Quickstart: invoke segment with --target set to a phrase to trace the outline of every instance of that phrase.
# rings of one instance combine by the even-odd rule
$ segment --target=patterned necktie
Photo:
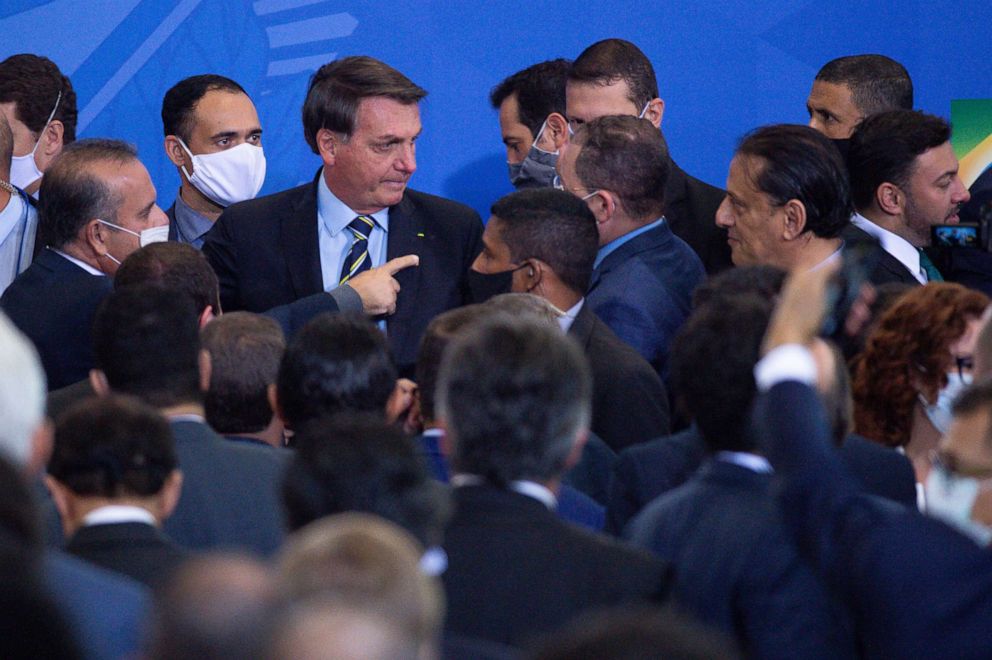
[[[353,233],[353,240],[351,248],[343,263],[339,284],[344,284],[356,275],[370,268],[370,259],[368,255],[368,238],[374,226],[374,221],[370,216],[359,215],[346,227]]]
[[[926,273],[928,282],[943,282],[944,279],[939,271],[923,250],[918,248],[920,255],[920,268]]]

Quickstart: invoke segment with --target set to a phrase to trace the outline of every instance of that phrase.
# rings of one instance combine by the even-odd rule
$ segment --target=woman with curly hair
[[[913,463],[918,482],[924,480],[929,468],[929,458],[949,424],[951,403],[955,395],[971,381],[974,347],[980,324],[979,319],[990,300],[984,294],[953,283],[931,283],[904,294],[882,315],[866,341],[865,350],[852,362],[855,432],[887,446],[902,448]]]

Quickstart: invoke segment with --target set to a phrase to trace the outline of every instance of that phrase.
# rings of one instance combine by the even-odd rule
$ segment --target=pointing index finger
[[[400,271],[412,266],[416,266],[419,265],[419,256],[414,254],[407,255],[395,258],[385,263],[382,267],[389,275],[393,275]]]

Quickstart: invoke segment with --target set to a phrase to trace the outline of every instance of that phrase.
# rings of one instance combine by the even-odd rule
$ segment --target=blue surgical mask
[[[550,152],[540,149],[537,145],[547,125],[546,119],[531,146],[527,155],[523,161],[515,164],[508,163],[510,181],[517,190],[529,188],[551,187],[554,178],[556,174],[556,165],[559,155],[559,151]]]
[[[958,395],[972,383],[972,374],[960,374],[956,371],[947,373],[947,383],[939,392],[935,403],[930,403],[920,394],[918,398],[929,420],[936,430],[943,434],[947,433],[952,419],[951,407]]]

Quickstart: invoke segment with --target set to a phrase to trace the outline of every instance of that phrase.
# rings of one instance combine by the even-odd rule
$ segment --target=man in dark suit
[[[164,532],[181,546],[192,549],[234,548],[269,555],[279,547],[285,533],[277,486],[286,462],[268,448],[226,441],[204,423],[202,393],[209,381],[209,361],[200,353],[198,310],[192,300],[181,291],[147,285],[132,285],[115,290],[103,304],[94,324],[94,343],[97,368],[90,376],[95,390],[100,396],[112,392],[134,395],[160,410],[171,422],[180,467],[184,476],[183,489],[174,513],[165,523]]]
[[[709,457],[697,474],[686,483],[654,500],[631,523],[625,536],[675,565],[674,600],[693,616],[734,636],[749,657],[850,657],[854,651],[843,614],[834,610],[826,589],[809,566],[800,561],[797,550],[779,513],[772,489],[772,470],[766,459],[758,454],[746,420],[755,392],[753,371],[770,312],[770,305],[752,295],[708,304],[696,310],[673,343],[672,379],[681,400],[693,418]]]
[[[672,232],[665,215],[664,186],[670,171],[666,145],[661,135],[651,124],[629,116],[605,116],[582,124],[563,148],[558,167],[561,188],[585,200],[594,215],[599,235],[599,245],[586,298],[587,305],[624,341],[637,350],[660,375],[664,376],[669,343],[689,313],[691,292],[705,277],[703,266],[695,252]]]
[[[416,168],[415,142],[421,131],[418,103],[427,93],[394,68],[368,57],[345,57],[323,66],[312,79],[304,106],[304,132],[311,149],[322,158],[323,166],[313,183],[227,208],[208,235],[203,249],[220,278],[222,305],[229,310],[261,311],[322,291],[333,292],[342,310],[361,310],[355,292],[360,274],[369,269],[380,272],[400,294],[394,304],[371,312],[388,315],[385,325],[393,354],[402,371],[412,367],[420,337],[432,316],[466,302],[466,272],[480,249],[481,223],[475,212],[455,202],[407,189],[407,184]]]
[[[96,565],[124,574],[153,589],[167,582],[187,554],[159,531],[163,522],[172,512],[179,498],[182,486],[182,474],[178,469],[170,427],[156,410],[127,397],[108,397],[101,400],[91,400],[74,408],[61,418],[57,427],[47,483],[60,514],[67,537],[66,551]]]
[[[57,389],[86,378],[93,364],[90,331],[97,306],[112,288],[112,277],[125,257],[147,243],[166,240],[167,218],[156,204],[156,191],[133,147],[122,142],[107,140],[83,140],[67,146],[61,156],[47,171],[39,204],[39,241],[47,246],[3,294],[0,305],[13,321],[37,346],[45,368],[49,389]]]
[[[483,235],[483,250],[472,266],[472,280],[492,282],[487,288],[494,293],[500,290],[538,295],[563,312],[557,322],[582,348],[592,369],[593,391],[591,430],[615,450],[666,434],[669,426],[668,400],[664,385],[650,365],[594,314],[583,295],[588,287],[599,243],[595,217],[584,202],[566,192],[542,189],[513,193],[496,202]]]
[[[958,163],[950,143],[950,125],[942,118],[910,110],[892,110],[870,116],[858,125],[851,137],[848,160],[853,202],[857,211],[852,220],[854,227],[876,238],[884,251],[870,277],[871,283],[902,282],[913,284],[943,280],[942,276],[922,249],[931,245],[931,225],[959,222],[958,209],[969,200],[970,194],[958,175]],[[852,238],[859,233],[851,229]]]
[[[628,547],[562,523],[553,513],[562,473],[577,460],[589,415],[590,378],[580,350],[558,331],[531,320],[502,315],[472,327],[453,341],[444,355],[438,381],[438,416],[445,420],[451,440],[455,511],[444,535],[449,564],[443,576],[448,605],[447,632],[516,646],[558,627],[591,608],[633,600],[660,598],[666,585],[666,565]]]
[[[859,484],[844,470],[830,446],[830,426],[813,387],[818,366],[806,346],[816,333],[827,310],[824,303],[826,284],[834,269],[799,276],[787,287],[764,342],[765,355],[754,370],[760,392],[755,411],[764,450],[783,481],[780,500],[785,518],[804,552],[851,608],[864,645],[877,657],[927,658],[932,657],[984,658],[992,655],[992,639],[988,634],[988,622],[992,616],[992,559],[988,550],[950,527],[911,510],[886,507],[862,493]],[[977,430],[985,438],[987,422]]]
[[[606,115],[629,115],[645,119],[659,130],[666,104],[659,96],[658,85],[653,66],[636,45],[620,39],[605,39],[586,48],[574,62],[569,72],[566,90],[566,115],[570,130],[574,132],[582,124]],[[715,224],[715,214],[725,192],[684,173],[666,151],[664,158],[670,173],[665,182],[658,182],[658,194],[664,193],[666,218],[674,234],[685,241],[698,255],[709,275],[732,266],[726,232]]]

